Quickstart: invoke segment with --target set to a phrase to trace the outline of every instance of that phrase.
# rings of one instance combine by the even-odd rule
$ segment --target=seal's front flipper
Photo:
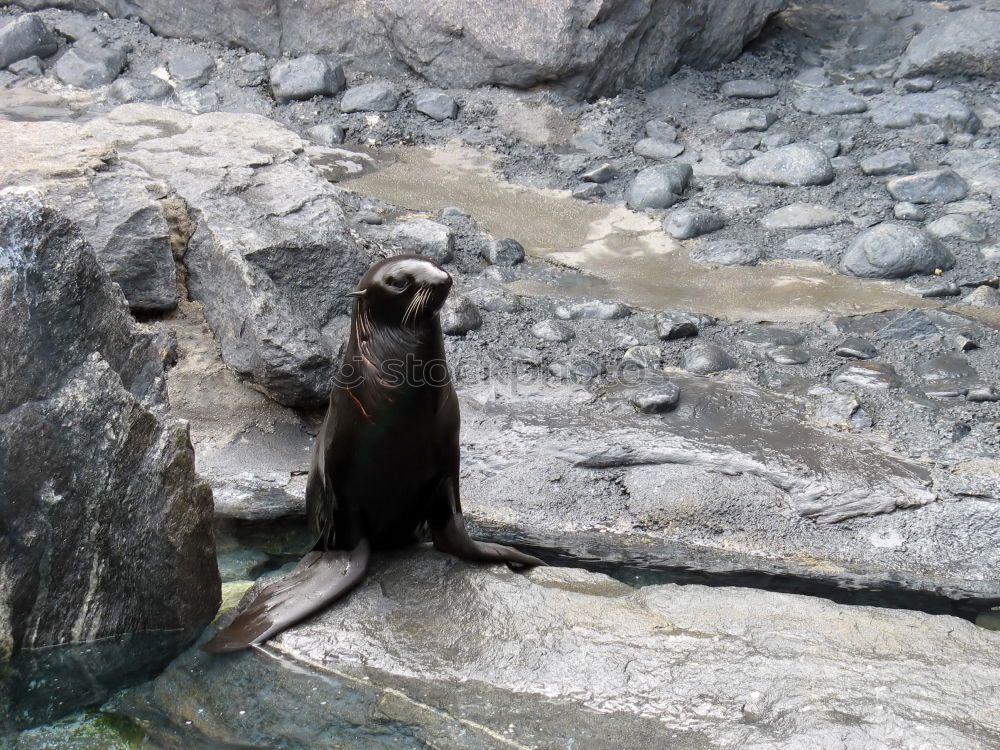
[[[493,543],[474,541],[468,534],[461,514],[451,514],[443,525],[437,527],[430,525],[434,547],[463,559],[496,562],[506,562],[526,566],[545,566],[544,561],[508,546]]]
[[[352,550],[310,551],[288,576],[263,588],[245,610],[236,617],[230,625],[220,631],[210,640],[201,646],[202,650],[211,653],[224,653],[243,649],[263,642],[321,609],[348,593],[363,580],[369,561],[369,543],[364,539]]]

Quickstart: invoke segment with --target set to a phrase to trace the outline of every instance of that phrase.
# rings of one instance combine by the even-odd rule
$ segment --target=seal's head
[[[401,326],[414,325],[433,317],[441,308],[452,286],[452,277],[434,261],[418,255],[398,255],[379,261],[368,270],[359,283],[357,290],[349,295],[362,300],[369,313],[387,322]]]

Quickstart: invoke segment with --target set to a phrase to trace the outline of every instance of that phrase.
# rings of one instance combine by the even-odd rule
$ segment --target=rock
[[[755,133],[749,132],[735,134],[725,141],[722,146],[722,150],[732,150],[749,151],[758,147],[761,141],[761,137]]]
[[[907,341],[940,340],[941,332],[937,326],[923,311],[911,311],[898,317],[877,332],[878,337],[884,340]]]
[[[491,265],[507,267],[512,267],[522,262],[525,258],[525,254],[523,246],[515,240],[508,238],[492,239],[487,245],[485,255]]]
[[[817,397],[818,401],[813,417],[814,421],[822,426],[846,429],[856,426],[855,416],[858,415],[861,404],[856,395],[852,393],[841,394],[824,387],[817,386],[809,390],[809,395]]]
[[[330,147],[338,145],[343,143],[345,136],[345,130],[340,124],[332,123],[325,123],[313,126],[306,130],[306,135],[318,144]]]
[[[794,203],[775,210],[763,217],[760,222],[766,229],[775,230],[800,229],[813,229],[829,226],[843,221],[843,216],[838,212],[818,204]]]
[[[952,282],[932,285],[919,290],[921,296],[927,298],[936,298],[958,296],[962,293],[959,286]]]
[[[587,170],[587,171],[580,175],[580,179],[585,182],[604,184],[610,181],[618,176],[617,170],[610,164],[605,162]]]
[[[800,88],[811,89],[826,87],[830,85],[830,78],[826,71],[821,67],[805,68],[792,82]]]
[[[20,60],[8,66],[9,71],[19,76],[39,76],[44,75],[45,69],[41,59],[36,55]]]
[[[833,377],[831,382],[835,386],[859,387],[880,390],[897,388],[902,385],[902,381],[890,364],[878,362],[861,362],[847,365],[839,370]]]
[[[309,99],[315,96],[332,96],[344,88],[346,81],[342,65],[315,54],[307,54],[300,57],[281,62],[272,67],[269,75],[272,94],[278,102]]]
[[[647,137],[669,142],[675,142],[678,136],[678,131],[675,126],[667,122],[660,120],[651,120],[646,122],[644,129]]]
[[[471,331],[479,328],[483,325],[483,320],[478,308],[474,302],[466,296],[458,295],[451,295],[446,300],[440,314],[442,331],[447,335],[462,336]]]
[[[681,338],[698,336],[700,321],[698,315],[680,311],[658,312],[655,317],[655,324],[658,337],[662,340],[671,340]]]
[[[860,233],[848,247],[841,264],[842,271],[850,275],[866,278],[902,278],[919,273],[931,273],[936,269],[946,270],[952,267],[955,261],[951,253],[929,234],[920,228],[897,222],[884,222]]]
[[[865,360],[874,358],[877,354],[877,350],[871,342],[866,339],[858,337],[852,337],[843,341],[835,350],[835,354],[841,357]]]
[[[693,171],[691,165],[680,163],[673,163],[650,166],[640,171],[629,186],[626,196],[627,205],[635,210],[667,208],[676,202],[685,189]]]
[[[709,209],[693,207],[684,207],[671,211],[664,219],[662,225],[665,232],[676,239],[681,240],[688,239],[716,231],[724,227],[725,222],[722,217]]]
[[[166,338],[136,330],[121,293],[102,270],[78,230],[29,190],[0,191],[0,324],[5,336],[0,356],[0,483],[4,488],[4,525],[18,534],[0,536],[0,550],[5,562],[0,584],[0,658],[8,659],[13,651],[171,629],[186,629],[187,640],[212,619],[219,602],[219,578],[214,556],[211,491],[196,475],[187,425],[169,417],[164,377]]]
[[[345,113],[365,111],[394,111],[398,105],[398,95],[394,86],[384,82],[374,82],[353,87],[346,90],[341,98],[340,110]]]
[[[1000,76],[1000,18],[996,12],[972,8],[948,16],[944,23],[931,25],[912,38],[895,72],[896,78],[908,78],[923,74],[930,74],[950,76],[977,76],[997,80]]]
[[[937,145],[949,143],[949,135],[941,125],[935,124],[925,124],[911,127],[903,131],[903,135],[909,140],[922,144],[929,145]]]
[[[781,365],[796,365],[808,363],[811,360],[809,354],[804,350],[800,348],[791,346],[780,346],[766,350],[766,356],[775,363]]]
[[[291,8],[279,8],[273,0],[243,0],[204,7],[182,6],[163,0],[145,0],[141,3],[104,3],[101,7],[120,17],[137,17],[160,35],[220,43],[227,47],[240,47],[275,57],[334,51],[363,70],[412,71],[439,88],[471,89],[492,85],[523,89],[552,84],[579,98],[593,99],[637,86],[651,88],[662,83],[678,67],[710,68],[738,56],[772,14],[784,8],[784,0],[754,0],[733,5],[704,0],[662,8],[621,4],[601,10],[566,0],[514,8],[458,2],[446,6],[416,6],[403,0],[390,0],[373,4],[359,0],[346,1],[332,13],[326,0],[299,0]]]
[[[775,113],[755,108],[746,108],[742,109],[731,110],[720,113],[712,117],[710,122],[716,129],[729,132],[756,131],[766,131],[778,118]]]
[[[368,579],[343,602],[280,636],[271,647],[276,659],[209,659],[191,650],[154,682],[116,698],[114,712],[138,717],[157,745],[170,746],[179,728],[194,720],[205,743],[268,747],[336,746],[387,748],[393,745],[442,747],[557,746],[600,748],[620,747],[624,737],[639,747],[698,748],[826,747],[838,742],[848,747],[891,748],[899,736],[916,747],[973,747],[993,731],[994,694],[970,694],[968,685],[988,684],[1000,666],[996,634],[954,617],[835,603],[823,598],[730,587],[655,585],[635,590],[603,574],[558,567],[539,568],[522,575],[504,568],[457,561],[426,548],[378,556]],[[220,700],[232,706],[261,686],[268,685],[268,700],[252,703],[253,718],[216,708]],[[670,721],[661,720],[660,706],[670,706]],[[858,669],[866,659],[880,669]],[[943,698],[928,699],[929,685]]]
[[[629,316],[633,313],[628,306],[618,302],[607,302],[599,300],[583,300],[579,301],[560,303],[554,309],[554,316],[561,320],[577,320],[581,319],[596,320],[618,320]]]
[[[113,82],[125,64],[127,52],[125,47],[113,44],[102,45],[95,37],[77,42],[59,58],[54,67],[55,75],[64,83],[81,88],[93,88]]]
[[[690,259],[696,262],[715,264],[726,266],[743,266],[756,265],[763,257],[763,252],[759,247],[747,245],[740,241],[724,239],[723,240],[703,241],[691,250],[689,254]]]
[[[947,214],[927,225],[927,231],[935,237],[942,238],[956,239],[971,242],[978,242],[986,239],[986,231],[977,221],[970,216],[963,214]]]
[[[810,140],[824,152],[831,160],[836,169],[837,165],[833,160],[840,154],[841,144],[836,140],[828,138],[811,138]]]
[[[883,85],[877,81],[868,79],[856,82],[851,87],[854,93],[864,96],[873,96],[882,93],[884,89]]]
[[[216,63],[212,56],[200,48],[194,47],[173,53],[167,60],[167,69],[172,79],[183,87],[194,88],[206,84],[216,69]]]
[[[629,397],[629,403],[639,412],[645,414],[656,414],[671,410],[676,407],[680,397],[680,389],[676,384],[668,382],[642,389],[633,393]]]
[[[924,210],[918,206],[910,202],[905,201],[894,204],[893,213],[895,218],[900,220],[911,221],[923,221],[926,217]]]
[[[864,174],[876,176],[910,174],[916,171],[916,165],[909,150],[901,148],[895,148],[863,158],[860,162],[860,168]]]
[[[593,380],[605,372],[605,368],[601,362],[585,357],[575,357],[553,361],[549,367],[549,373],[557,378],[580,384]]]
[[[658,161],[667,161],[681,154],[684,150],[684,146],[674,142],[663,141],[655,138],[644,138],[637,142],[634,147],[634,151],[637,155],[647,159]]]
[[[16,62],[34,56],[43,58],[51,56],[58,50],[58,40],[49,30],[40,17],[32,13],[28,13],[15,18],[0,29],[0,69],[6,68]]]
[[[118,78],[109,88],[109,96],[114,100],[121,103],[126,103],[164,98],[173,94],[173,88],[168,82],[155,76],[125,77]]]
[[[777,131],[775,132],[767,133],[760,137],[760,142],[766,149],[771,150],[791,144],[795,141],[791,134],[785,131]]]
[[[995,402],[1000,401],[1000,390],[993,386],[980,386],[982,387],[970,388],[966,395],[966,401],[979,403],[988,402]]]
[[[846,90],[838,88],[834,89],[821,88],[807,91],[800,95],[794,102],[794,108],[804,113],[825,116],[864,113],[869,108],[864,99],[849,94]]]
[[[952,131],[976,133],[980,125],[980,120],[971,108],[951,96],[938,92],[909,94],[891,98],[871,110],[871,116],[874,123],[883,127],[900,129],[923,124],[934,124]]]
[[[914,93],[931,91],[934,87],[934,78],[925,77],[923,78],[918,78],[897,80],[895,84],[895,88],[902,93]]]
[[[531,333],[538,339],[545,341],[561,343],[569,341],[575,337],[575,332],[570,326],[556,320],[543,320],[532,326]]]
[[[740,167],[737,173],[741,180],[755,184],[793,186],[820,185],[827,184],[833,181],[835,174],[829,158],[823,151],[814,145],[798,144],[791,144],[776,148],[753,159]]]
[[[623,355],[621,365],[621,370],[636,369],[651,369],[659,367],[662,360],[662,351],[660,347],[644,345],[645,346],[633,346],[628,348]]]
[[[574,198],[591,201],[595,201],[606,195],[606,192],[600,184],[592,183],[583,183],[574,188],[570,193]]]
[[[889,180],[886,187],[895,200],[919,204],[952,202],[964,198],[968,193],[968,184],[956,173],[951,168],[925,171]]]
[[[962,299],[962,303],[974,307],[995,307],[1000,306],[1000,292],[990,286],[982,285],[977,287],[965,297]]]
[[[795,255],[809,257],[823,257],[833,252],[836,244],[833,238],[828,235],[817,233],[805,233],[793,235],[786,240],[783,246],[786,251]]]
[[[454,99],[443,91],[435,89],[422,89],[414,94],[413,106],[415,110],[439,122],[449,119],[457,119],[458,106]]]
[[[739,166],[749,161],[754,157],[754,153],[750,150],[736,149],[722,151],[721,160],[723,164],[735,167]]]
[[[428,219],[417,218],[395,223],[388,230],[387,242],[401,253],[412,253],[425,256],[441,264],[448,263],[453,259],[455,243],[454,233],[448,226]]]
[[[959,379],[975,379],[979,377],[977,371],[972,367],[964,356],[949,354],[932,358],[918,365],[914,368],[917,375],[925,380],[933,381]]]
[[[734,359],[722,348],[713,344],[696,344],[683,353],[683,368],[687,371],[699,375],[705,375],[735,368],[737,365]]]
[[[756,99],[773,97],[777,95],[779,90],[777,85],[769,81],[740,79],[726,82],[720,87],[720,93],[724,96],[728,97],[749,98]]]
[[[171,249],[169,219],[171,207],[167,186],[119,159],[113,147],[96,139],[74,124],[54,122],[0,122],[0,139],[7,147],[0,176],[0,185],[33,185],[45,191],[48,200],[76,223],[95,252],[103,268],[120,287],[134,310],[151,312],[174,309],[177,301],[175,262]]]
[[[740,341],[743,344],[755,349],[770,349],[777,346],[795,347],[803,343],[804,337],[798,332],[782,328],[772,327],[754,327],[741,336]]]

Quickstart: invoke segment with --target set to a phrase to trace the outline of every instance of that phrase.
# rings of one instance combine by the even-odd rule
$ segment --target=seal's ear
[[[346,293],[342,296],[357,298],[365,296],[367,290],[359,290]]]

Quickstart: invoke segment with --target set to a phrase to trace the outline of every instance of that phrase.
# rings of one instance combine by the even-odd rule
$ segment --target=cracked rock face
[[[166,336],[141,333],[134,327],[120,290],[111,283],[77,229],[30,191],[0,191],[0,324],[5,340],[0,355],[0,515],[0,658],[23,649],[157,630],[199,628],[210,620],[219,602],[219,579],[214,557],[211,490],[197,477],[186,424],[172,419],[167,412],[163,365],[171,346]]]
[[[263,652],[246,652],[221,661],[190,651],[149,687],[121,697],[115,706],[145,720],[151,737],[169,746],[178,739],[181,726],[194,726],[198,740],[248,743],[259,746],[315,747],[341,742],[379,748],[392,746],[565,748],[569,737],[588,747],[752,748],[849,746],[870,748],[981,747],[1000,730],[996,681],[1000,636],[954,618],[865,607],[845,607],[822,599],[733,588],[663,585],[636,590],[606,576],[572,569],[540,568],[521,575],[500,566],[476,566],[428,550],[412,549],[379,557],[368,580],[340,604],[278,637]]]

